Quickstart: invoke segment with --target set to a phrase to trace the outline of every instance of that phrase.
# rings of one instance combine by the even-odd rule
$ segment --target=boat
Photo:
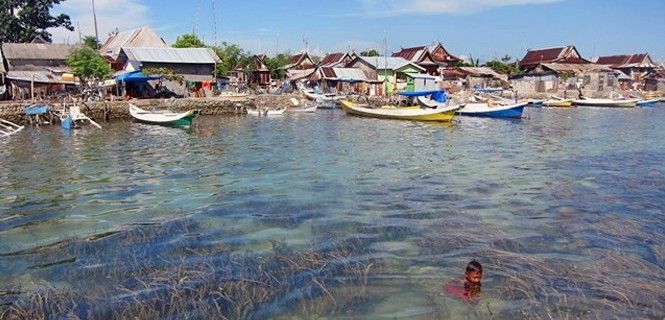
[[[662,100],[659,98],[655,98],[653,99],[646,99],[638,101],[636,104],[639,107],[653,107]]]
[[[0,136],[9,136],[14,134],[24,129],[24,126],[21,126],[15,123],[2,119],[0,119]]]
[[[546,107],[571,107],[572,105],[573,100],[571,99],[567,99],[551,95],[550,94],[550,99],[545,100],[542,104]]]
[[[63,110],[60,116],[61,125],[65,129],[72,129],[79,128],[81,125],[88,124],[92,125],[100,129],[103,129],[100,125],[91,119],[81,112],[79,106],[71,106],[67,109]]]
[[[273,110],[253,109],[247,109],[247,113],[248,115],[259,116],[276,116],[283,115],[287,108],[281,108],[283,109]]]
[[[448,122],[452,121],[455,111],[459,109],[459,106],[453,106],[446,108],[435,109],[429,108],[421,108],[420,106],[406,107],[384,106],[380,108],[373,109],[365,106],[357,105],[348,100],[343,100],[341,103],[342,108],[347,114],[364,117],[388,119],[422,121],[435,121]]]
[[[467,116],[498,118],[521,118],[525,107],[530,103],[526,102],[519,102],[510,104],[498,103],[491,101],[485,102],[476,102],[466,103],[461,110],[460,108],[459,114]]]
[[[291,98],[290,100],[293,106],[293,107],[287,109],[286,112],[293,113],[312,113],[316,111],[318,107],[317,103],[313,105],[308,105],[300,102],[299,100],[295,98]]]
[[[617,99],[619,100],[611,99],[601,99],[581,98],[583,99],[574,100],[572,104],[579,106],[584,106],[607,107],[620,107],[629,108],[636,107],[637,103],[641,99]]]
[[[193,119],[199,114],[198,110],[191,110],[186,112],[178,113],[166,110],[158,111],[147,111],[140,108],[135,105],[130,103],[129,106],[129,111],[132,117],[141,122],[151,124],[155,124],[169,126],[191,126]]]
[[[320,92],[317,92],[317,90],[307,89],[301,88],[300,90],[303,95],[308,99],[313,101],[322,102],[337,102],[345,98],[344,96],[339,96],[332,94],[324,94]]]
[[[39,103],[37,103],[24,107],[24,111],[26,115],[31,116],[37,116],[44,115],[48,113],[49,107],[45,104]]]

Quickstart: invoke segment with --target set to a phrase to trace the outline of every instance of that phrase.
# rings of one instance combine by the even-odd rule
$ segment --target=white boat
[[[284,109],[273,110],[253,109],[247,109],[247,113],[248,115],[259,116],[278,116],[283,114],[287,109],[288,108],[282,108]]]
[[[130,103],[129,106],[129,111],[132,117],[141,122],[152,124],[155,124],[171,126],[191,126],[193,119],[199,112],[195,110],[192,110],[181,113],[176,113],[168,110],[154,111],[146,111]]]
[[[79,106],[74,105],[67,108],[63,110],[60,116],[61,126],[66,129],[72,129],[77,128],[85,124],[90,124],[100,129],[102,129],[101,125],[100,125],[84,114],[80,110]]]
[[[24,126],[21,126],[15,123],[2,119],[0,119],[0,136],[9,136],[14,134],[24,129]]]
[[[612,99],[601,99],[581,98],[583,99],[574,100],[572,104],[579,106],[585,106],[608,107],[619,107],[630,108],[635,107],[640,99],[622,99],[618,100]]]
[[[298,99],[294,98],[290,99],[293,107],[288,108],[285,112],[292,113],[312,113],[316,111],[318,107],[318,105],[317,104],[309,105],[305,103],[301,103]]]
[[[302,90],[301,88],[301,93],[308,99],[313,101],[322,102],[335,102],[342,101],[340,100],[347,98],[344,96],[340,96],[325,94],[317,93],[313,90],[308,90],[303,88]]]

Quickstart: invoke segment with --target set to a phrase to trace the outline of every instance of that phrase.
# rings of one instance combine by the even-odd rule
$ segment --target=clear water
[[[167,256],[179,261],[181,269],[195,266],[200,259],[215,259],[215,251],[197,255],[180,254],[180,249],[224,245],[228,251],[260,258],[285,248],[295,253],[325,242],[328,237],[360,239],[356,254],[344,258],[366,262],[367,272],[360,288],[350,275],[329,273],[316,281],[325,283],[329,289],[285,302],[276,298],[256,306],[245,317],[309,318],[315,316],[338,318],[387,319],[563,317],[602,318],[613,316],[636,318],[663,318],[665,312],[665,110],[662,106],[656,108],[618,109],[584,108],[560,109],[528,109],[524,120],[461,118],[451,125],[378,120],[349,117],[339,110],[269,118],[243,116],[199,117],[191,131],[132,123],[104,123],[104,130],[88,129],[67,133],[57,127],[30,128],[0,143],[0,291],[13,298],[42,289],[92,291],[115,286],[107,275],[112,268],[130,275],[138,265],[156,265]],[[469,303],[444,294],[440,286],[461,277],[468,260],[478,259],[485,268],[481,298]],[[141,246],[130,247],[113,235],[130,229],[142,234]],[[149,228],[174,221],[188,222],[151,233]],[[109,300],[120,295],[109,289]]]

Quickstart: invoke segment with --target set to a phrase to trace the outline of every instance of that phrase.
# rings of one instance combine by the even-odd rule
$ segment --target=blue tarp
[[[152,80],[159,80],[162,78],[158,76],[146,76],[139,71],[131,71],[133,72],[128,72],[121,74],[116,77],[116,81],[119,82],[146,82]]]
[[[440,90],[436,90],[434,91],[427,91],[403,92],[399,92],[399,95],[407,97],[411,97],[430,96],[430,100],[431,99],[438,102],[446,102],[447,98],[445,91]]]

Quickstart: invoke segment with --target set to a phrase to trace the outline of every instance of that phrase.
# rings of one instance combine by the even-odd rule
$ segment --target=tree
[[[172,47],[177,48],[203,48],[207,46],[194,34],[183,34],[182,36],[178,36],[178,37]]]
[[[49,11],[55,5],[59,4],[66,0],[2,0],[0,3],[0,43],[11,42],[19,43],[32,41],[35,37],[40,36],[46,40],[51,42],[51,34],[46,30],[49,28],[63,27],[70,31],[74,30],[68,15],[62,14],[55,16],[51,15]]]
[[[92,80],[100,81],[108,77],[112,74],[112,70],[108,62],[104,58],[100,56],[97,50],[87,46],[83,46],[73,50],[67,57],[66,64],[72,70],[74,74],[80,78],[83,86],[89,85]]]
[[[288,65],[290,63],[291,55],[290,51],[285,53],[280,53],[273,57],[266,58],[264,62],[268,68],[271,72],[272,78],[277,79],[282,79],[286,77],[286,70],[284,70],[284,66]]]
[[[512,56],[506,55],[498,60],[496,59],[492,60],[485,63],[484,66],[489,67],[498,72],[502,74],[513,74],[520,73],[516,63],[508,63],[512,60]]]
[[[378,51],[374,49],[370,49],[370,50],[363,51],[359,54],[362,56],[369,57],[373,57],[380,56],[379,52]]]
[[[250,58],[249,53],[244,51],[243,49],[236,45],[225,42],[223,42],[218,46],[213,48],[213,49],[221,61],[217,66],[217,75],[220,76],[225,75],[239,64],[245,66],[249,65]]]
[[[97,41],[96,37],[92,36],[86,36],[83,38],[83,42],[84,46],[86,46],[96,50],[99,50],[101,47],[100,43]]]

